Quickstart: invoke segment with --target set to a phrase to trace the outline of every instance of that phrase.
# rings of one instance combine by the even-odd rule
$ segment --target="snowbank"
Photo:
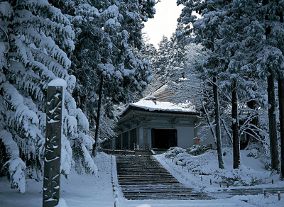
[[[251,155],[256,152],[249,150],[241,150],[241,165],[239,169],[233,169],[232,164],[233,159],[231,149],[224,149],[224,159],[225,169],[218,169],[217,151],[213,150],[209,150],[203,154],[196,156],[189,154],[185,149],[179,148],[174,148],[162,155],[157,155],[156,157],[166,168],[170,167],[172,171],[175,170],[174,174],[181,177],[190,178],[190,180],[184,181],[181,182],[190,182],[189,186],[199,186],[200,189],[209,184],[211,179],[212,184],[211,187],[219,187],[220,185],[229,186],[254,186],[262,184],[271,184],[273,179],[274,185],[275,187],[279,184],[284,187],[284,183],[279,181],[279,175],[265,169],[264,163],[259,159]],[[203,178],[201,183],[201,177]]]
[[[55,206],[57,207],[68,207],[68,206],[65,201],[65,200],[61,198],[59,201],[58,205]]]

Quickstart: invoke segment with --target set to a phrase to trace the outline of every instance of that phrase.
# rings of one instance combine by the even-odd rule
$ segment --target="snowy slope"
[[[243,189],[239,192],[245,192],[245,189],[279,188],[284,190],[284,182],[279,180],[279,174],[273,173],[264,169],[264,165],[260,159],[253,157],[256,152],[241,150],[241,167],[237,170],[232,169],[232,154],[229,149],[225,149],[226,155],[224,156],[225,170],[218,169],[218,164],[216,151],[211,150],[201,155],[195,156],[188,154],[185,149],[176,148],[163,154],[155,156],[158,161],[182,183],[187,186],[200,191],[206,192],[216,198],[222,198],[233,197],[226,199],[234,203],[240,202],[243,200],[256,206],[266,206],[277,207],[284,206],[284,196],[282,192],[282,200],[278,202],[278,195],[276,194],[270,195],[269,193],[265,198],[263,194],[255,195],[230,196],[226,193],[217,193],[220,191],[231,189]],[[226,186],[228,182],[230,186]],[[240,206],[246,205],[244,203]]]

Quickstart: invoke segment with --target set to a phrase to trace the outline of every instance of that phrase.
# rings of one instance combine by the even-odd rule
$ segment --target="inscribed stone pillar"
[[[61,145],[62,123],[62,119],[64,88],[66,84],[65,80],[59,79],[50,82],[48,86],[47,94],[46,115],[46,132],[45,151],[44,168],[43,191],[43,207],[53,207],[57,205],[59,201],[60,193],[60,165]]]

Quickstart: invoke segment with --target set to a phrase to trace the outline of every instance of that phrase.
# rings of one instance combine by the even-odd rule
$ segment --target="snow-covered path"
[[[103,153],[99,153],[95,159],[95,162],[98,167],[99,171],[97,176],[84,174],[80,175],[74,172],[70,176],[68,180],[63,177],[61,179],[61,197],[65,200],[68,207],[113,207],[114,202],[113,195],[111,180],[111,157]],[[6,178],[0,178],[0,207],[42,207],[42,182],[38,182],[29,179],[27,182],[27,190],[25,194],[21,194],[16,191],[11,189],[8,182]]]

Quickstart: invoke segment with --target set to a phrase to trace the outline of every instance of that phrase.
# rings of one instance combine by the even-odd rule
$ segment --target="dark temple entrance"
[[[152,129],[152,148],[167,149],[171,147],[173,147],[177,146],[177,130],[175,129]]]

